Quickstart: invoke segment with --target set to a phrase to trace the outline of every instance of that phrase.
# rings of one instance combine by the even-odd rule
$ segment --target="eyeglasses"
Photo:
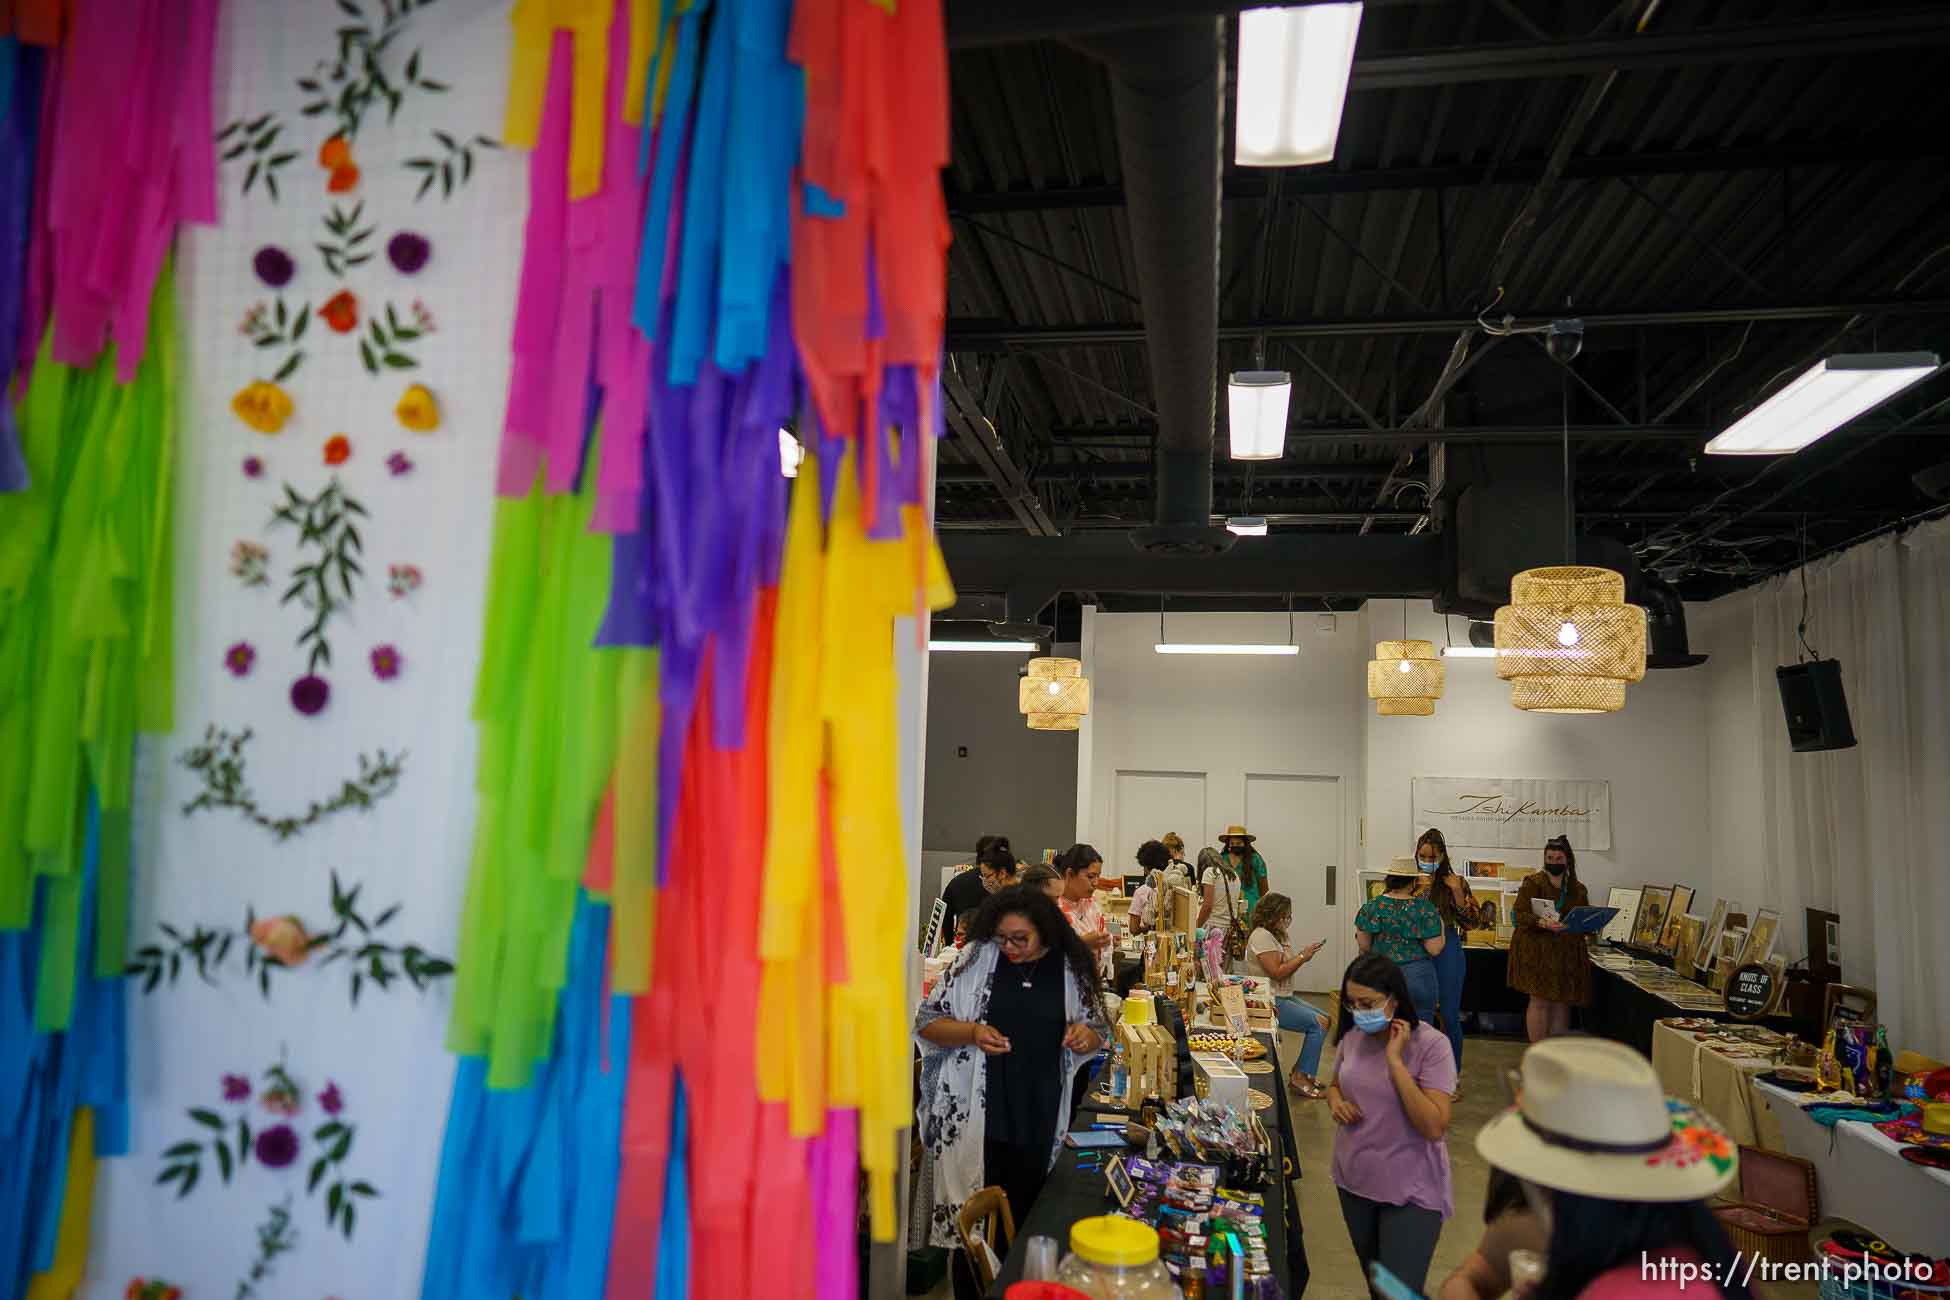
[[[1005,933],[998,931],[995,935],[995,941],[1002,947],[1014,950],[1026,949],[1036,940],[1034,932]]]

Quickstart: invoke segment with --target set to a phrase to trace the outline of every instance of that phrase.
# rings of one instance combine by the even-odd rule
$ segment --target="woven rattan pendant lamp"
[[[1082,676],[1082,663],[1076,659],[1056,657],[1030,659],[1025,674],[1019,681],[1019,708],[1030,730],[1075,731],[1080,729],[1081,719],[1089,712],[1090,692],[1088,680]]]
[[[1646,672],[1647,618],[1644,608],[1625,603],[1625,581],[1616,570],[1577,564],[1570,442],[1568,431],[1568,368],[1564,380],[1564,460],[1565,564],[1519,571],[1512,579],[1511,604],[1498,608],[1494,620],[1497,675],[1511,683],[1513,705],[1524,711],[1565,714],[1615,713],[1625,706],[1627,685],[1641,681]]]
[[[1374,702],[1378,716],[1432,716],[1445,687],[1445,669],[1430,641],[1407,638],[1406,600],[1403,604],[1403,640],[1376,642],[1374,659],[1367,665],[1367,695]]]

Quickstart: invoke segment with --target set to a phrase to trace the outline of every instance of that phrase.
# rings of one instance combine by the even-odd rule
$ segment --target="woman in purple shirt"
[[[1443,1033],[1419,1021],[1402,969],[1384,955],[1370,953],[1357,958],[1344,973],[1336,1038],[1338,1072],[1326,1095],[1337,1127],[1331,1173],[1363,1276],[1377,1260],[1418,1292],[1422,1290],[1443,1221],[1454,1212],[1446,1137],[1457,1076],[1453,1053]]]

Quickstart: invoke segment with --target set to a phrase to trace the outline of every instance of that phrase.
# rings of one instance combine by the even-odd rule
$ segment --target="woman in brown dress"
[[[1569,1032],[1570,1006],[1588,1003],[1590,978],[1586,936],[1566,932],[1560,921],[1546,921],[1538,915],[1532,901],[1541,898],[1554,903],[1560,917],[1575,907],[1588,905],[1587,888],[1577,879],[1574,854],[1567,838],[1557,837],[1547,842],[1544,852],[1544,870],[1525,878],[1513,907],[1514,932],[1508,962],[1507,985],[1530,995],[1525,1019],[1530,1042]]]

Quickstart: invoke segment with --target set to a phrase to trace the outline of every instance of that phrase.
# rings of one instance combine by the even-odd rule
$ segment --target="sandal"
[[[1295,1077],[1289,1076],[1287,1083],[1288,1089],[1297,1096],[1306,1100],[1323,1100],[1326,1093],[1315,1083]]]

